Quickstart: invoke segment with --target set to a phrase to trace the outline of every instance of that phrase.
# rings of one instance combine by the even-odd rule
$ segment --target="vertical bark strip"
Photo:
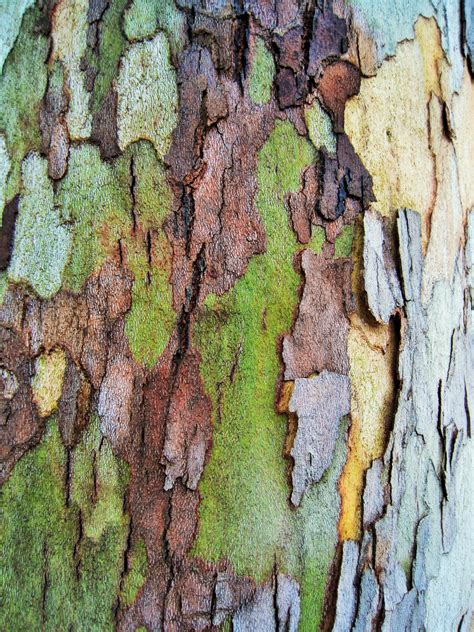
[[[474,145],[473,18],[470,2],[331,0],[24,0],[0,5],[0,436],[2,532],[1,630],[215,630],[256,631],[469,630],[472,606],[472,488],[474,192],[471,163]]]

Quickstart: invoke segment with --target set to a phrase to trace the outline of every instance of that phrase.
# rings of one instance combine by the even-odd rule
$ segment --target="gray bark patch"
[[[307,487],[311,484],[319,481],[331,463],[333,457],[340,419],[350,412],[350,381],[348,377],[327,371],[323,371],[319,376],[310,378],[301,378],[296,380],[294,389],[289,406],[289,411],[297,414],[298,426],[291,454],[294,460],[292,476],[293,491],[291,497],[291,501],[294,505],[298,506]]]

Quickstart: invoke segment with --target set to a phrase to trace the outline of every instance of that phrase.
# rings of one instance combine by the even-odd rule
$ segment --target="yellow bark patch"
[[[37,407],[40,417],[46,417],[52,414],[57,408],[62,389],[66,364],[66,356],[62,349],[57,348],[52,351],[39,356],[36,362],[36,372],[32,381],[33,399]]]
[[[417,24],[415,40],[405,42],[398,47],[396,56],[384,62],[375,77],[363,79],[359,95],[349,100],[345,110],[345,129],[355,149],[373,178],[374,192],[377,200],[373,207],[385,216],[393,216],[398,208],[407,207],[418,211],[423,216],[428,215],[433,205],[436,192],[435,170],[430,145],[427,106],[431,92],[441,94],[439,78],[441,67],[445,64],[438,28],[434,20],[420,19]]]
[[[370,466],[373,460],[382,456],[385,450],[387,434],[392,419],[395,394],[394,376],[397,347],[397,341],[394,327],[378,324],[370,317],[364,305],[362,259],[363,238],[362,223],[357,223],[354,240],[354,257],[353,290],[356,300],[356,311],[350,316],[351,324],[348,339],[348,353],[350,361],[351,396],[351,425],[349,435],[349,449],[348,458],[340,478],[341,510],[339,524],[339,535],[342,540],[359,538],[361,530],[361,510],[365,472]]]

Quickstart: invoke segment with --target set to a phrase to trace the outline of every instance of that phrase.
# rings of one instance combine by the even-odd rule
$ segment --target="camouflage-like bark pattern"
[[[474,106],[472,12],[470,2],[407,0],[242,0],[0,0],[0,444],[2,497],[1,630],[335,630],[469,630],[473,602],[472,469],[472,327],[474,251]]]

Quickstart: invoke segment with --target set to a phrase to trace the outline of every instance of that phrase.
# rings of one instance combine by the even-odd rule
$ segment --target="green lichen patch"
[[[2,222],[3,211],[6,200],[6,189],[7,177],[9,173],[11,164],[4,136],[0,133],[0,226]]]
[[[183,45],[186,22],[184,14],[177,9],[174,0],[135,0],[126,11],[124,18],[124,30],[127,37],[130,41],[138,41],[152,36],[156,33],[158,29],[165,31],[168,36],[173,53],[179,52]]]
[[[330,154],[335,154],[336,150],[336,138],[333,132],[332,123],[330,116],[322,107],[317,98],[311,105],[305,109],[305,118],[309,136],[311,141],[318,151],[323,148]]]
[[[168,41],[164,33],[158,33],[153,39],[133,44],[127,51],[123,57],[117,84],[118,101],[117,112],[119,146],[123,150],[132,142],[142,139],[151,141],[154,145],[159,158],[163,158],[169,149],[171,135],[177,123],[178,95],[175,69],[171,65]]]
[[[8,279],[7,272],[5,271],[1,271],[0,274],[0,306],[2,305],[6,290],[7,290],[8,284]]]
[[[36,361],[35,372],[32,382],[33,397],[41,417],[46,417],[52,414],[57,408],[61,394],[66,366],[66,357],[64,352],[61,348],[57,348],[48,353],[45,353],[39,356]]]
[[[74,239],[70,257],[64,276],[65,286],[74,291],[79,291],[90,274],[101,266],[130,223],[129,166],[124,159],[111,165],[101,160],[98,147],[84,144],[71,148],[67,174],[59,184],[56,201],[64,217],[73,224]]]
[[[101,105],[111,86],[117,71],[119,61],[126,47],[126,40],[121,27],[123,12],[129,0],[114,0],[105,11],[101,20],[99,44],[99,53],[97,58],[93,57],[88,50],[86,53],[89,63],[96,68],[97,72],[94,83],[90,106],[93,115],[99,110]]]
[[[277,348],[279,337],[290,329],[298,299],[299,276],[293,268],[293,257],[299,246],[289,225],[284,199],[287,193],[299,190],[301,171],[315,160],[315,151],[310,143],[298,135],[290,122],[279,122],[259,154],[257,177],[259,189],[255,200],[267,232],[267,251],[251,260],[246,273],[227,294],[206,301],[193,332],[193,339],[202,354],[201,373],[213,405],[213,449],[200,486],[201,497],[199,531],[193,553],[206,559],[228,558],[238,573],[252,575],[259,581],[270,574],[276,560],[283,571],[294,575],[304,587],[302,610],[308,622],[313,615],[312,625],[321,611],[328,568],[337,540],[337,518],[339,511],[338,478],[344,459],[344,440],[340,441],[336,458],[324,479],[307,494],[300,509],[291,511],[288,500],[290,492],[286,476],[286,462],[282,455],[287,426],[286,418],[275,411],[275,390],[280,368]],[[300,556],[303,548],[309,554]]]
[[[352,225],[347,225],[342,228],[341,232],[338,236],[335,241],[335,257],[350,257],[352,252],[352,246],[353,240],[354,230]]]
[[[120,599],[123,606],[127,607],[134,603],[140,589],[145,582],[148,568],[148,560],[146,548],[143,538],[134,543],[131,549],[129,557],[129,569],[123,581]]]
[[[71,244],[71,231],[54,202],[54,195],[51,183],[48,177],[48,168],[47,161],[36,154],[31,154],[25,159],[22,170],[23,192],[20,202],[12,255],[8,273],[10,280],[30,285],[38,295],[44,298],[50,298],[61,288],[62,277],[68,257]]]
[[[126,318],[125,330],[132,352],[137,360],[151,368],[162,353],[169,339],[175,323],[176,315],[172,307],[172,293],[169,278],[172,254],[170,244],[162,231],[154,237],[151,264],[145,249],[145,236],[139,241],[129,242],[127,254],[127,264],[135,276],[132,291],[132,307]]]
[[[90,136],[92,119],[89,109],[90,94],[86,89],[84,73],[81,66],[81,61],[87,50],[87,38],[88,24],[87,15],[89,7],[89,0],[70,0],[72,1],[58,3],[53,14],[52,27],[51,33],[53,42],[52,59],[62,62],[65,69],[66,86],[69,99],[66,117],[69,135],[73,140],[85,139]]]
[[[19,35],[5,63],[0,83],[0,130],[4,135],[11,163],[5,194],[7,200],[11,199],[19,192],[21,176],[21,163],[28,151],[40,149],[41,142],[38,123],[39,112],[47,81],[47,68],[46,64],[49,46],[47,38],[39,35],[35,27],[40,13],[35,7],[25,13]]]
[[[132,306],[126,318],[125,330],[132,352],[137,360],[151,367],[164,350],[175,323],[175,313],[172,307],[172,294],[169,280],[172,254],[170,245],[163,229],[163,223],[171,205],[171,196],[163,164],[158,159],[151,143],[142,141],[131,145],[121,157],[109,164],[101,160],[98,148],[85,144],[71,149],[67,174],[58,187],[57,202],[64,216],[72,223],[74,235],[70,258],[64,276],[64,285],[75,292],[80,291],[89,275],[99,269],[105,261],[117,248],[117,242],[121,241],[126,263],[134,278],[132,289]]]
[[[128,479],[128,470],[124,463],[115,458],[107,441],[100,434],[98,420],[94,418],[78,445],[70,454],[70,479],[67,483],[67,453],[61,441],[56,421],[52,418],[41,443],[20,459],[1,491],[3,522],[1,534],[2,558],[0,564],[0,588],[3,607],[0,613],[0,628],[4,630],[114,630],[114,607],[117,601],[129,520],[122,508]],[[68,498],[68,484],[72,493]]]
[[[176,316],[172,306],[172,292],[169,278],[171,273],[172,257],[171,246],[162,226],[171,206],[171,193],[167,183],[164,166],[157,159],[152,144],[143,142],[135,145],[131,148],[135,181],[134,194],[136,226],[133,235],[129,235],[126,240],[127,253],[126,257],[127,265],[135,277],[132,292],[132,307],[127,315],[125,330],[132,352],[137,360],[149,367],[153,366],[165,348],[175,324]]]
[[[249,79],[249,95],[252,101],[259,105],[267,103],[271,97],[272,87],[275,71],[275,64],[271,53],[266,46],[262,38],[256,36]]]
[[[307,249],[308,248],[319,254],[322,252],[322,248],[324,244],[326,237],[324,228],[322,226],[318,226],[312,225],[312,231],[311,238],[307,245]]]

